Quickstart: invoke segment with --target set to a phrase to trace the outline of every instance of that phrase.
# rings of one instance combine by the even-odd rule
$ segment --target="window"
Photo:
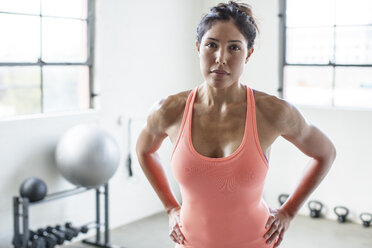
[[[372,0],[356,0],[352,2],[344,0],[281,0],[281,13],[282,48],[281,55],[282,81],[279,91],[283,91],[282,97],[296,104],[338,107],[351,107],[372,109]]]
[[[92,78],[94,37],[93,33],[94,29],[94,1],[90,0],[0,0],[0,31],[1,35],[0,44],[0,118],[28,114],[83,110],[94,108],[93,77]]]

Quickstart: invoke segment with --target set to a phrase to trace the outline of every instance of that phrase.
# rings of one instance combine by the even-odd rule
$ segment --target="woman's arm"
[[[305,168],[305,171],[298,185],[293,193],[289,197],[285,203],[278,209],[270,209],[270,215],[267,221],[266,226],[267,231],[264,236],[269,244],[274,241],[275,243],[274,248],[278,247],[283,240],[284,234],[289,227],[291,221],[309,196],[318,186],[328,172],[336,156],[336,149],[330,140],[323,132],[313,125],[307,122],[300,112],[295,106],[288,102],[279,98],[273,97],[274,100],[270,103],[272,111],[267,111],[271,116],[271,123],[281,136],[291,142],[305,154],[312,158]]]
[[[138,138],[136,145],[136,152],[141,168],[163,204],[166,212],[169,216],[173,209],[180,208],[180,206],[173,194],[162,165],[157,151],[165,138],[168,136],[166,130],[174,119],[174,112],[175,102],[171,96],[166,99],[159,102],[153,105],[148,116],[147,121]],[[169,115],[167,114],[169,110],[173,112]]]
[[[312,124],[307,122],[296,107],[283,99],[280,104],[281,114],[277,119],[281,120],[275,123],[282,137],[291,142],[305,154],[312,158],[307,165],[300,181],[294,192],[290,196],[281,208],[284,211],[293,218],[309,196],[315,190],[326,175],[335,159],[336,155],[336,151],[335,147],[328,137],[320,130]]]

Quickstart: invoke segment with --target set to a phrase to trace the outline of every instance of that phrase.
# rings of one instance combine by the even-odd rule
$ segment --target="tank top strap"
[[[250,147],[254,147],[259,153],[259,155],[262,159],[268,168],[268,162],[265,156],[262,152],[260,144],[258,137],[256,121],[255,101],[253,89],[245,85],[246,89],[246,107],[247,105],[246,114],[245,131],[246,133],[243,137],[240,148],[243,149],[246,144]],[[191,129],[192,111],[193,104],[195,100],[198,87],[193,88],[187,99],[185,108],[177,140],[174,146],[171,156],[171,161],[175,152],[175,151],[181,142],[179,141],[183,138],[187,144],[192,139],[189,137]],[[224,160],[224,158],[219,158],[220,161]],[[230,159],[230,156],[225,159]]]
[[[188,96],[184,110],[184,111],[180,128],[178,135],[178,137],[173,149],[170,160],[171,159],[172,161],[173,155],[177,147],[182,135],[183,135],[183,132],[187,117],[189,114],[189,110],[192,99],[193,100],[195,93],[197,89],[197,87],[193,88],[195,89],[192,89]]]
[[[255,119],[255,104],[254,100],[253,91],[251,88],[246,85],[247,91],[247,124],[248,124],[247,128],[248,133],[247,138],[253,139],[251,138],[255,136],[255,124],[256,126]]]
[[[193,106],[195,102],[197,93],[198,86],[193,90],[191,100],[188,104],[189,104],[187,111],[187,115],[185,121],[183,129],[182,137],[192,153],[197,157],[202,159],[206,161],[215,162],[221,163],[226,162],[229,160],[236,159],[241,152],[242,151],[247,152],[246,146],[249,142],[250,147],[256,147],[254,139],[254,128],[253,124],[254,120],[253,117],[254,109],[253,96],[252,89],[245,85],[244,84],[246,96],[246,109],[244,129],[244,133],[240,145],[233,153],[228,156],[221,158],[212,158],[204,156],[198,153],[195,149],[192,143],[191,132],[192,119],[193,111]]]
[[[269,167],[268,160],[262,151],[260,143],[258,136],[257,125],[256,117],[255,98],[253,90],[247,86],[247,87],[249,91],[249,103],[248,107],[250,108],[249,112],[249,116],[250,120],[249,119],[250,126],[249,124],[250,133],[250,137],[252,137],[250,140],[254,141],[255,145],[260,156],[263,162],[267,168]]]

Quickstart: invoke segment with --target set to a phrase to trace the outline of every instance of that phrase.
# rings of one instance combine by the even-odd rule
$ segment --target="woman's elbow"
[[[314,159],[316,159],[320,161],[326,162],[326,164],[331,165],[332,165],[335,159],[337,154],[336,149],[334,145],[330,140],[329,143],[328,142],[327,146],[323,146],[322,150],[322,154],[319,157],[315,158],[314,156]]]
[[[336,158],[337,153],[336,148],[332,142],[330,144],[330,148],[327,154],[327,161],[328,159],[331,163],[332,164]]]
[[[337,154],[335,146],[333,144],[333,162],[336,158],[336,156]]]

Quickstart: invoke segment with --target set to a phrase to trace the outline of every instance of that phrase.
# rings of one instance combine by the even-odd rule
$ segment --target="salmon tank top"
[[[266,244],[266,240],[263,236],[270,229],[264,229],[270,213],[267,205],[262,197],[264,184],[269,165],[261,149],[257,133],[254,96],[252,89],[245,85],[247,103],[244,136],[240,145],[230,156],[219,158],[214,158],[203,156],[196,151],[192,143],[191,128],[193,109],[198,87],[194,88],[189,95],[186,104],[178,137],[171,156],[171,169],[174,177],[179,184],[182,200],[180,212],[181,231],[185,236],[184,244],[175,243],[177,248],[272,248],[276,240],[270,244]]]

